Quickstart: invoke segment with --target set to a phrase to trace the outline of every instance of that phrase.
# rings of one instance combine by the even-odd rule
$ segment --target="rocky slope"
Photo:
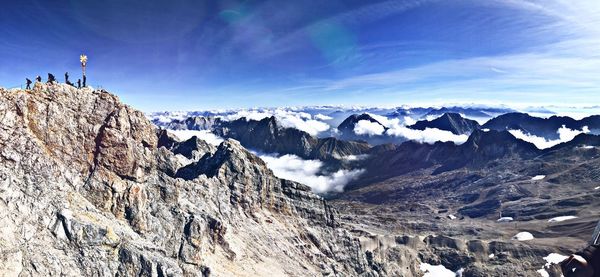
[[[542,153],[534,145],[516,138],[506,131],[499,132],[491,130],[487,132],[475,129],[464,144],[458,145],[451,142],[437,142],[433,144],[429,144],[407,141],[398,146],[380,150],[366,160],[363,165],[367,170],[360,180],[350,184],[348,188],[354,188],[364,186],[376,181],[406,174],[426,168],[434,168],[433,174],[437,174],[465,167],[472,168],[483,168],[489,163],[502,158],[515,157],[530,158]]]
[[[378,276],[358,241],[339,225],[336,212],[320,197],[310,192],[309,187],[276,178],[260,159],[247,151],[235,140],[227,140],[215,149],[196,141],[179,142],[157,131],[142,113],[122,104],[117,97],[104,91],[80,90],[62,85],[45,85],[37,83],[32,91],[0,89],[0,275],[5,276],[172,276],[189,275],[244,276],[271,275],[313,276],[317,275]],[[178,156],[185,156],[190,164],[186,165],[179,162]]]

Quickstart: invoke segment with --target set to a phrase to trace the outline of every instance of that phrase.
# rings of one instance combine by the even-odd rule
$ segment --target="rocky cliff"
[[[357,240],[337,224],[337,213],[320,197],[314,194],[304,185],[276,178],[260,159],[247,151],[235,140],[227,140],[215,149],[196,141],[179,142],[158,132],[142,113],[122,104],[116,96],[106,92],[37,83],[33,90],[0,90],[0,276],[58,275],[69,276],[173,276],[187,275],[246,276],[264,275],[277,276],[353,275],[376,276]],[[190,160],[187,165],[178,162],[177,155],[183,155]]]

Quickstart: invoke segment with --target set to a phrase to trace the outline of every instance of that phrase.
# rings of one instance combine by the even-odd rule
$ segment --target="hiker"
[[[81,89],[81,79],[78,79],[77,84],[77,88],[80,89]]]
[[[38,75],[35,80],[37,81],[35,82],[42,82],[42,80],[41,76]]]
[[[69,77],[68,72],[65,72],[65,76],[64,74],[65,78],[65,83],[68,84],[69,84]]]
[[[566,277],[596,277],[600,276],[600,245],[596,244],[587,247],[583,250],[572,255],[564,261],[560,263],[563,274]]]
[[[51,83],[56,82],[56,80],[54,75],[50,73],[48,73],[48,78],[47,83],[49,84],[53,84]]]
[[[87,76],[83,75],[83,87],[86,87],[86,77]]]
[[[31,86],[32,82],[30,79],[26,78],[26,89],[31,89],[30,84]]]

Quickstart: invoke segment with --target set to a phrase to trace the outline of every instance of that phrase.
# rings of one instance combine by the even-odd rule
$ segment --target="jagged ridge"
[[[32,90],[0,90],[0,208],[8,216],[0,217],[0,263],[3,274],[48,275],[60,273],[69,276],[138,276],[219,275],[312,275],[323,274],[356,275],[377,275],[369,266],[357,240],[336,225],[336,213],[322,198],[312,193],[306,186],[276,178],[257,157],[247,151],[237,142],[228,140],[215,149],[207,149],[200,158],[198,141],[179,142],[166,140],[141,113],[121,103],[117,97],[104,91],[80,90],[64,85],[44,85],[38,82]],[[193,160],[198,169],[187,179],[171,177],[178,174],[183,165],[174,162],[176,149]]]

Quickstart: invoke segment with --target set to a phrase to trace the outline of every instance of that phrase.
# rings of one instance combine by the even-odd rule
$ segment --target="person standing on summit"
[[[40,82],[41,84],[42,80],[41,76],[38,75],[35,80],[37,81],[35,82]]]
[[[31,89],[30,84],[31,86],[32,82],[30,79],[26,78],[26,89]]]
[[[65,83],[68,84],[69,84],[69,76],[68,72],[65,72],[65,76],[64,74],[65,78]]]
[[[47,84],[51,84],[55,82],[56,82],[55,76],[53,74],[49,73],[48,72],[48,77]]]

